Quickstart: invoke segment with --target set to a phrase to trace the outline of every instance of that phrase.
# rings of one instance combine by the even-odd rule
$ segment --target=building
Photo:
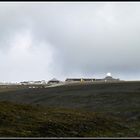
[[[93,78],[68,78],[64,81],[67,82],[92,82],[96,80]]]
[[[54,78],[50,80],[49,79],[48,84],[57,84],[61,82],[55,78]]]
[[[111,73],[107,73],[106,77],[102,80],[106,81],[104,82],[109,81],[120,81],[120,79],[116,79],[111,76]]]
[[[95,81],[95,78],[83,78],[83,81],[87,82],[91,82]]]
[[[37,85],[46,84],[45,80],[41,80],[43,81],[24,81],[19,83],[22,85],[32,85],[36,84]]]
[[[41,84],[46,84],[46,82],[47,81],[43,80],[42,79]]]
[[[95,81],[99,81],[99,82],[104,80],[102,79],[95,79]]]
[[[24,81],[19,83],[22,85],[29,85],[31,83],[27,81]]]
[[[82,78],[68,78],[64,81],[67,82],[81,82],[82,80]]]
[[[42,81],[34,81],[33,84],[38,84],[36,85],[41,84],[42,84]]]
[[[107,76],[102,80],[107,81],[119,81],[119,79],[116,79],[110,76]]]

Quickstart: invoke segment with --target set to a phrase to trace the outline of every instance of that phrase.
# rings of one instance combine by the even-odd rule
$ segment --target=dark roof
[[[81,81],[81,79],[87,81],[95,80],[95,78],[68,78],[64,81]]]
[[[94,78],[83,78],[83,80],[87,81],[94,80],[96,79]]]
[[[23,82],[19,82],[22,83],[30,83],[25,81]]]
[[[73,81],[81,81],[81,78],[68,78],[64,81],[70,81],[68,80]]]

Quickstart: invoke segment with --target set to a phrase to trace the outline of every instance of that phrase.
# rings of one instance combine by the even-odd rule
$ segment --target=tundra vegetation
[[[114,82],[102,83],[87,83],[73,84],[56,87],[46,88],[42,86],[38,86],[38,88],[28,88],[28,86],[19,86],[14,85],[4,86],[0,86],[0,137],[140,137],[140,82],[136,82]]]

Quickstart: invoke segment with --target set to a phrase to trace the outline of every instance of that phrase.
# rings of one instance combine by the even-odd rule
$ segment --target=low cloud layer
[[[0,77],[0,81],[12,81],[35,80],[48,80],[54,77],[62,80],[68,77],[90,77],[103,78],[107,72],[111,72],[113,76],[121,79],[136,80],[140,79],[140,65],[139,61],[140,57],[139,53],[140,51],[140,41],[139,37],[140,33],[140,3],[120,3],[110,2],[100,3],[96,2],[88,3],[65,3],[61,2],[57,3],[45,2],[47,3],[0,3],[0,21],[0,66],[1,70]]]

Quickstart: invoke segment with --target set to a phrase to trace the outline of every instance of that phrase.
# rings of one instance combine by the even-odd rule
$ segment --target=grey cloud
[[[140,44],[139,36],[140,32],[140,3],[99,3],[32,3],[0,4],[0,43],[1,63],[6,61],[6,64],[1,64],[1,71],[8,76],[3,77],[3,80],[15,80],[39,79],[43,78],[47,80],[52,77],[63,79],[64,78],[74,76],[90,76],[94,77],[103,76],[108,72],[110,72],[114,75],[123,79],[136,79],[140,78],[139,73],[140,66],[139,62],[140,56],[139,54],[140,50],[139,44]],[[18,60],[10,61],[11,57],[8,53],[11,47],[10,42],[17,33],[22,34],[26,38],[23,30],[29,30],[31,37],[31,48],[26,50],[27,59],[22,58],[18,56],[18,48],[14,55],[17,55],[17,59],[21,58],[22,66]],[[12,74],[6,69],[9,69],[12,68]],[[18,75],[14,74],[18,71]],[[51,54],[51,57],[47,56]]]

